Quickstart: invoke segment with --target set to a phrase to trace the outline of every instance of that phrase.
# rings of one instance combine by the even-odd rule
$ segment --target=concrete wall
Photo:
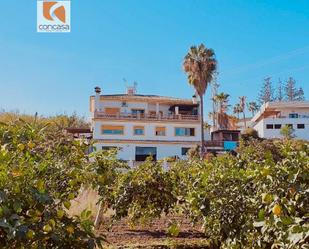
[[[175,141],[196,141],[196,142],[200,141],[201,132],[200,131],[200,126],[198,122],[193,122],[195,123],[190,124],[190,122],[183,123],[171,122],[151,122],[153,123],[145,122],[139,122],[129,121],[125,122],[109,121],[95,121],[94,124],[94,129],[93,133],[94,139],[111,139],[146,140],[152,140]],[[118,125],[116,126],[123,125],[124,127],[124,135],[103,135],[101,129],[102,124],[107,125]],[[175,127],[195,128],[195,136],[175,136]],[[166,127],[166,136],[155,136],[155,126],[162,126]],[[144,131],[144,135],[134,135],[133,130],[133,126],[143,126],[145,127]]]
[[[190,145],[186,144],[164,144],[154,143],[150,144],[138,143],[138,142],[133,144],[115,143],[112,144],[108,143],[96,143],[95,145],[97,150],[99,150],[104,146],[114,146],[118,148],[120,148],[120,150],[118,154],[118,158],[124,160],[135,160],[135,149],[137,146],[140,147],[156,147],[157,149],[157,159],[159,160],[168,157],[177,156],[180,158],[184,158],[186,157],[181,155],[181,149],[184,148],[191,148],[195,146],[194,144]]]
[[[296,138],[301,139],[309,140],[309,118],[268,118],[261,121],[254,126],[255,129],[259,132],[259,136],[265,138],[281,138],[280,129],[266,129],[266,125],[269,124],[273,124],[273,125],[277,124],[281,124],[283,126],[289,124],[293,124],[294,134]],[[299,129],[297,128],[297,124],[303,124],[305,125],[305,129]]]

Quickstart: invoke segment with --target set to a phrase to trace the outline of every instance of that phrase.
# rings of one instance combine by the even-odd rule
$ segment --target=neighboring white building
[[[291,126],[294,130],[294,134],[296,138],[301,139],[309,140],[309,102],[298,102],[269,102],[263,105],[260,110],[252,119],[249,125],[258,131],[260,137],[265,138],[281,138],[280,131],[283,125],[287,125]]]
[[[151,154],[155,159],[159,159],[176,156],[180,158],[184,157],[189,149],[200,143],[201,132],[199,106],[196,102],[195,98],[191,99],[183,99],[168,97],[164,97],[153,95],[146,95],[136,94],[135,87],[129,87],[126,94],[101,95],[101,89],[98,87],[95,88],[96,95],[90,97],[90,110],[92,114],[92,122],[93,138],[97,149],[107,149],[115,147],[119,148],[118,158],[124,160],[141,161]]]

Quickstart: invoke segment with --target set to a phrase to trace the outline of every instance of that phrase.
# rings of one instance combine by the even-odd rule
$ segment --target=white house
[[[284,125],[288,125],[293,128],[295,137],[299,139],[309,140],[309,102],[302,101],[288,102],[269,102],[264,104],[261,108],[259,112],[252,118],[250,126],[257,130],[260,137],[265,138],[281,138],[280,130]]]
[[[181,158],[185,156],[187,151],[200,142],[201,131],[200,124],[200,115],[199,106],[195,98],[191,99],[182,99],[170,97],[165,97],[153,95],[145,95],[137,94],[135,87],[129,87],[126,94],[102,95],[100,87],[95,87],[95,95],[90,97],[90,111],[92,114],[92,124],[93,138],[97,149],[108,149],[117,147],[119,150],[118,157],[123,160],[142,161],[151,154],[155,159],[159,159],[176,156]]]

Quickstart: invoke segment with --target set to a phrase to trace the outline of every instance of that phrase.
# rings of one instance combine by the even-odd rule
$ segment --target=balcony
[[[206,148],[209,149],[219,148],[224,150],[227,151],[233,150],[236,149],[239,144],[239,142],[237,141],[228,141],[216,140],[213,140],[209,141],[205,141],[205,143],[204,143]]]
[[[173,114],[164,115],[160,114],[141,114],[143,113],[134,114],[126,113],[108,114],[104,112],[95,112],[94,114],[94,118],[110,120],[131,120],[152,121],[199,121],[201,116],[197,115],[193,115],[177,114],[179,115]]]
[[[299,115],[294,117],[288,116],[283,116],[281,115],[274,118],[274,119],[278,118],[279,119],[297,119],[295,120],[300,119],[309,119],[309,115]]]
[[[215,140],[211,140],[209,141],[205,141],[205,143],[204,143],[206,147],[222,147],[223,149],[224,145],[224,141]]]

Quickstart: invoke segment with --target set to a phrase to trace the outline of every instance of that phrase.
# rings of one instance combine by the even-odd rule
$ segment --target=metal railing
[[[193,121],[196,120],[196,121],[200,120],[200,116],[198,115],[191,115],[177,114],[179,115],[173,114],[166,115],[158,114],[159,115],[153,114],[129,114],[125,113],[109,114],[102,112],[95,112],[94,115],[95,118],[121,120],[165,120],[169,121],[169,120],[173,121],[173,120],[177,121],[182,120],[189,120]]]

